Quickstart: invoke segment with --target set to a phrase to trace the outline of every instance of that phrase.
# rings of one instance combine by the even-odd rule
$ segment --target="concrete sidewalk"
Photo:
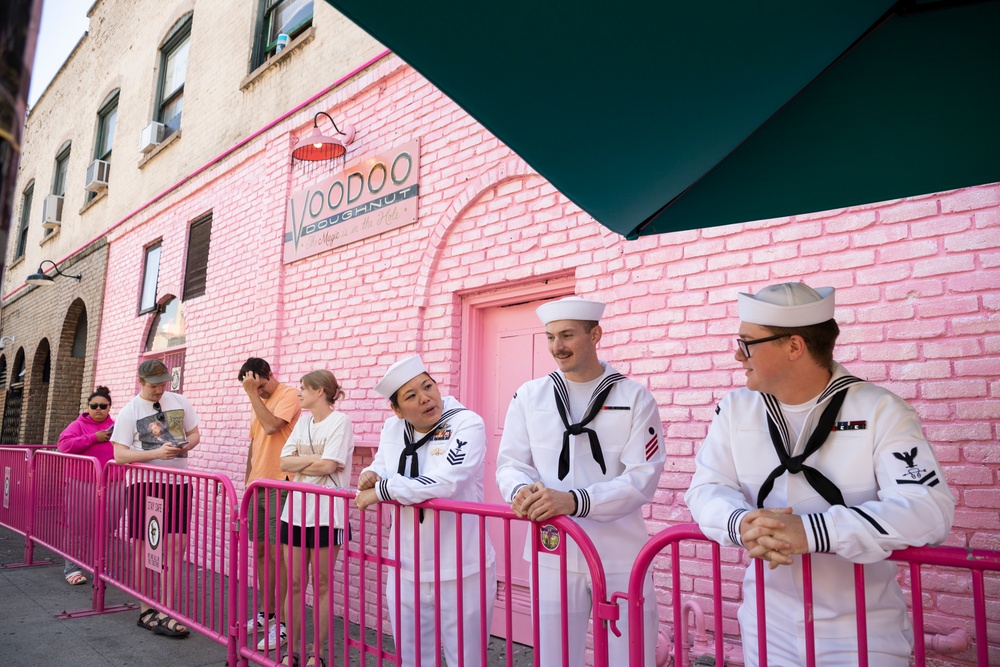
[[[35,667],[49,665],[59,667],[104,667],[108,666],[159,667],[177,667],[224,666],[226,662],[226,648],[194,632],[189,637],[181,639],[158,636],[137,626],[138,609],[64,620],[55,617],[62,612],[91,608],[91,585],[70,586],[63,580],[63,559],[54,559],[54,564],[34,567],[0,568],[0,663],[5,667]],[[0,567],[23,562],[24,537],[7,529],[0,527]],[[110,607],[136,601],[110,586],[106,593],[106,605]],[[37,562],[54,556],[45,549],[36,548],[33,560]]]
[[[0,526],[0,666],[5,667],[105,667],[110,666],[147,667],[193,667],[226,665],[226,648],[193,631],[189,637],[180,639],[156,635],[137,626],[138,608],[119,612],[62,620],[55,616],[64,612],[90,609],[92,590],[90,585],[68,586],[63,576],[63,561],[44,548],[35,547],[33,559],[36,563],[52,558],[52,564],[24,567],[7,567],[23,562],[24,537]],[[504,642],[493,636],[488,649],[489,665],[506,666]],[[113,587],[106,588],[106,608],[135,602],[134,599]],[[532,663],[532,648],[515,644],[513,659],[514,667],[529,667]],[[357,657],[351,656],[351,665],[359,665]],[[376,639],[369,629],[368,644]],[[365,664],[374,665],[375,659],[369,656]],[[386,636],[387,647],[391,649],[391,638]]]

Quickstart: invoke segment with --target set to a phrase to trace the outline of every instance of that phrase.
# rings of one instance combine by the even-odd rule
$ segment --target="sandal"
[[[79,585],[86,584],[88,581],[87,577],[80,572],[81,571],[77,571],[70,574],[65,577],[66,580],[69,585]]]
[[[306,657],[306,667],[326,667],[325,659],[321,656],[317,656],[313,653],[309,653]]]
[[[156,609],[150,608],[140,614],[137,625],[156,634],[174,637],[187,637],[191,632],[187,629],[179,630],[178,627],[183,627],[177,620],[165,614],[161,616],[157,614]]]
[[[299,658],[297,653],[291,652],[287,652],[281,660],[279,664],[283,667],[299,667]]]

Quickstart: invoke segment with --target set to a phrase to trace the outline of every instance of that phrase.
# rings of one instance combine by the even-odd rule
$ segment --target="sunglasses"
[[[157,411],[156,415],[156,419],[161,422],[165,422],[165,415],[162,410],[161,406],[159,402],[156,402],[152,404],[154,408]]]
[[[93,410],[106,410],[110,408],[110,404],[96,403],[90,403],[89,408]]]

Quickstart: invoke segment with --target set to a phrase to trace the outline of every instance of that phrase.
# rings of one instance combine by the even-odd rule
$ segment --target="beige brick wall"
[[[2,293],[7,300],[44,258],[60,262],[174,183],[302,101],[323,90],[362,63],[385,49],[326,3],[316,0],[312,33],[248,82],[258,7],[256,0],[186,0],[175,2],[156,0],[98,0],[91,9],[89,30],[30,113],[26,125],[4,281]],[[160,61],[159,47],[178,19],[194,11],[180,137],[150,159],[139,151],[140,130],[154,117]],[[94,157],[99,107],[114,89],[121,89],[108,193],[86,206],[85,171]],[[61,229],[43,240],[42,209],[44,196],[52,192],[56,153],[66,141],[72,141]],[[22,193],[31,180],[35,185],[25,259],[11,265],[22,208]]]

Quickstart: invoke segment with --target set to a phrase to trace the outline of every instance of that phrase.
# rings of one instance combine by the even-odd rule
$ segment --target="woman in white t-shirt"
[[[330,609],[329,576],[345,538],[349,539],[349,527],[345,525],[343,499],[292,491],[288,496],[281,515],[280,542],[289,546],[290,589],[284,593],[290,603],[288,612],[289,654],[282,664],[297,664],[297,649],[304,643],[296,634],[296,630],[305,634],[301,611],[307,573],[311,566],[315,599],[314,610],[315,645],[306,647],[306,667],[325,665],[322,652],[328,629]],[[281,452],[281,471],[295,474],[294,482],[317,485],[328,488],[344,488],[350,481],[354,445],[351,421],[347,415],[333,410],[334,403],[344,395],[334,375],[326,370],[317,370],[303,376],[300,383],[300,405],[312,414],[300,417]]]

